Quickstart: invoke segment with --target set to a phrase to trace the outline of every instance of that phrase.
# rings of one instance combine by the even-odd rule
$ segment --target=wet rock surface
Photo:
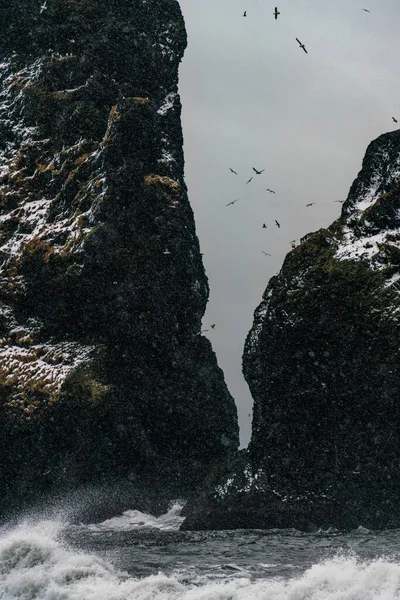
[[[1,512],[30,503],[49,493],[89,485],[122,485],[127,507],[141,488],[163,497],[194,491],[209,467],[238,448],[237,412],[209,342],[199,332],[209,292],[184,181],[179,95],[177,91],[178,67],[186,45],[186,33],[179,5],[175,0],[48,0],[41,5],[35,0],[11,0],[0,8],[0,442]]]
[[[333,527],[348,530],[360,526],[379,529],[400,526],[400,394],[399,282],[400,278],[400,131],[382,135],[369,145],[360,171],[343,206],[341,217],[328,228],[306,236],[287,256],[279,274],[271,279],[254,316],[254,323],[246,341],[243,359],[244,374],[255,402],[251,443],[248,450],[234,466],[215,473],[203,495],[187,507],[186,528],[291,527],[306,530]]]

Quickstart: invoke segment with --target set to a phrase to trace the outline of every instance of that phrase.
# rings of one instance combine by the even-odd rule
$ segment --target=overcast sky
[[[341,205],[334,200],[344,200],[359,169],[368,143],[379,135],[397,127],[391,116],[400,119],[400,1],[395,0],[284,0],[278,3],[279,17],[276,22],[273,16],[274,4],[266,0],[180,0],[188,33],[188,47],[180,69],[180,91],[182,99],[186,180],[211,291],[209,304],[203,323],[205,330],[214,322],[217,326],[208,334],[238,407],[242,441],[246,446],[250,437],[252,400],[241,372],[241,358],[245,338],[252,324],[253,313],[271,276],[279,272],[291,241],[329,224],[340,215]],[[298,47],[296,36],[305,44],[308,54]],[[255,175],[252,166],[266,171],[261,175]],[[238,176],[230,173],[229,166],[238,171]],[[227,207],[227,203],[237,198],[239,202]],[[280,230],[275,224],[275,218],[282,224]],[[275,195],[267,192],[266,187],[275,190]],[[244,184],[253,175],[252,183]]]

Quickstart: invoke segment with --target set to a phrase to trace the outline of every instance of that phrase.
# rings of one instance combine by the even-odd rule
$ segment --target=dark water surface
[[[400,563],[400,532],[396,530],[376,533],[361,529],[350,533],[326,532],[306,534],[293,530],[258,530],[187,532],[141,530],[120,532],[101,532],[75,531],[68,537],[71,544],[103,557],[119,568],[136,577],[144,577],[161,572],[170,575],[178,571],[211,578],[245,576],[253,580],[264,577],[296,577],[315,564],[339,557],[358,557],[362,562],[382,558]]]

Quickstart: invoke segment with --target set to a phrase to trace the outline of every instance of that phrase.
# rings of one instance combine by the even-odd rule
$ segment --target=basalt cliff
[[[169,0],[11,0],[0,6],[0,513],[34,503],[41,497],[86,486],[109,486],[117,499],[129,509],[140,490],[166,498],[193,492],[211,466],[235,451],[239,442],[235,407],[209,342],[199,334],[209,292],[184,181],[178,69],[186,44],[185,28],[178,2]]]
[[[249,449],[210,479],[208,489],[187,510],[186,528],[289,527],[307,530],[332,527],[346,529],[359,527],[382,528],[400,527],[400,130],[380,136],[368,146],[361,170],[343,204],[340,218],[327,228],[308,235],[287,255],[280,273],[271,279],[254,316],[254,323],[246,341],[243,359],[244,374],[254,398],[253,432]]]

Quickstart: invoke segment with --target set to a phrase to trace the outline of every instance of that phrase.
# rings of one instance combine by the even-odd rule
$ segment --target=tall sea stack
[[[380,136],[368,146],[361,170],[351,188],[339,219],[328,228],[306,236],[296,248],[287,255],[280,273],[272,278],[255,313],[253,326],[246,341],[243,359],[244,374],[254,399],[253,431],[249,449],[224,475],[218,474],[196,507],[189,508],[186,527],[293,527],[310,530],[321,527],[354,528],[359,526],[383,528],[400,526],[400,152],[400,130]]]
[[[209,342],[199,334],[209,292],[184,181],[180,100],[177,91],[178,67],[186,45],[186,32],[178,1],[169,0],[11,0],[0,7],[0,397],[0,513],[29,504],[44,495],[88,485],[108,485],[131,506],[141,489],[163,498],[193,492],[211,466],[235,451],[239,442],[235,407]]]

